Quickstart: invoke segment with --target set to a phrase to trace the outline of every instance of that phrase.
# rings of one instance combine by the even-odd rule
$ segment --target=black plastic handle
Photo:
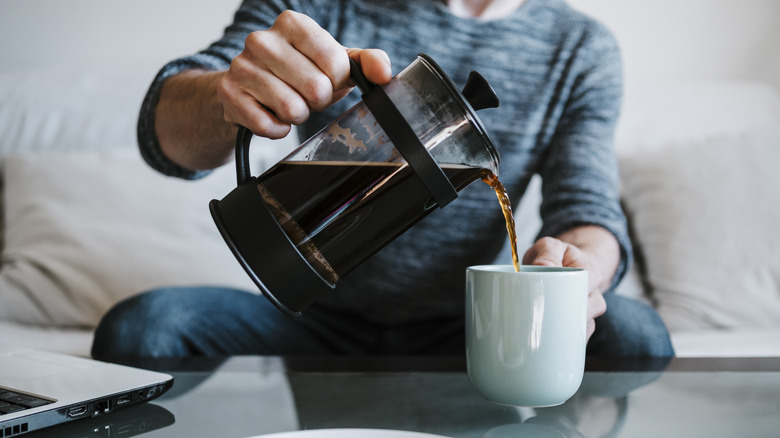
[[[248,129],[242,126],[238,126],[238,130],[235,145],[235,155],[237,179],[237,185],[239,186],[252,178],[249,161],[249,148],[253,135],[253,133]]]
[[[249,160],[249,149],[253,134],[249,129],[239,125],[235,143],[235,156],[237,179],[237,185],[239,186],[252,178]],[[352,79],[364,95],[366,93],[377,86],[367,80],[358,64],[350,58],[350,75]]]
[[[351,70],[351,77],[361,91],[363,100],[366,106],[395,147],[401,154],[429,192],[438,206],[442,208],[458,197],[457,192],[450,181],[422,143],[409,124],[381,86],[377,86],[366,79],[361,69],[356,62],[350,58]]]
[[[367,79],[363,73],[361,68],[354,59],[350,58],[350,76],[362,93],[363,94],[367,93],[376,86]]]
[[[367,80],[357,62],[350,58],[350,76],[361,91],[364,103],[395,147],[396,147],[429,192],[438,206],[442,208],[458,197],[457,192],[450,181],[414,132],[409,124],[381,86],[376,85]],[[245,127],[239,125],[235,144],[237,183],[238,187],[252,178],[249,160],[249,149],[253,134]]]

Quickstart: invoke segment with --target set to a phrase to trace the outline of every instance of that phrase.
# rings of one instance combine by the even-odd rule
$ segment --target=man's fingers
[[[218,87],[218,95],[223,107],[225,121],[230,124],[245,126],[255,134],[271,138],[280,138],[287,134],[293,125],[301,124],[309,118],[312,111],[322,110],[345,96],[352,88],[353,84],[350,78],[349,54],[360,63],[365,75],[371,81],[379,84],[388,83],[392,75],[388,57],[383,51],[372,49],[347,49],[342,46],[310,17],[296,12],[286,11],[279,15],[271,29],[253,32],[247,36],[243,52],[233,59],[230,68]]]
[[[271,30],[278,31],[287,38],[289,44],[299,56],[292,59],[285,59],[283,63],[277,64],[285,70],[277,73],[282,77],[289,77],[298,79],[292,85],[304,98],[313,109],[321,109],[333,102],[333,93],[348,86],[350,68],[347,54],[344,48],[326,31],[308,16],[290,11],[286,11],[280,14]]]
[[[392,78],[392,72],[390,60],[386,52],[378,49],[347,49],[349,57],[357,61],[360,66],[363,73],[370,82],[377,84],[387,84]]]
[[[566,248],[566,244],[559,240],[549,237],[545,237],[536,241],[532,247],[526,252],[523,258],[523,264],[546,266],[562,266],[563,258]]]
[[[262,105],[256,100],[247,96],[237,99],[238,104],[234,105],[224,104],[226,109],[224,118],[226,123],[236,126],[240,125],[245,127],[254,133],[270,139],[278,139],[283,138],[291,131],[291,125],[279,119],[276,114]],[[232,108],[232,111],[228,111],[228,107]]]
[[[587,331],[586,340],[589,341],[595,331],[596,325],[596,323],[594,319],[590,319],[592,320],[589,320],[586,327]]]
[[[589,269],[590,265],[584,252],[574,245],[552,237],[538,239],[524,255],[522,263],[530,265],[576,267],[588,270],[588,280],[587,335],[588,341],[595,331],[596,319],[605,313],[607,308],[605,299],[598,289],[601,279],[597,271]]]

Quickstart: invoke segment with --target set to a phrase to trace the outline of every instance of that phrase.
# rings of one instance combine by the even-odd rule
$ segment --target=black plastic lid
[[[419,53],[418,56],[424,60],[440,78],[462,108],[474,127],[482,138],[496,164],[500,163],[500,156],[496,147],[483,124],[476,111],[481,109],[494,108],[498,107],[500,103],[497,95],[486,79],[476,71],[472,71],[462,92],[460,91],[442,68],[428,55],[424,53]]]

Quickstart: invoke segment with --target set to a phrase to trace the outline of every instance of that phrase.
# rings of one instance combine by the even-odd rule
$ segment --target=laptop
[[[171,388],[174,378],[169,375],[80,357],[25,348],[16,348],[0,343],[0,438],[14,437],[45,428],[82,419],[98,417],[120,409],[153,400]]]
[[[79,421],[75,421],[55,427],[49,428],[23,435],[22,438],[129,438],[145,434],[152,431],[167,427],[175,423],[175,416],[166,409],[153,403],[145,403],[125,409],[121,409],[109,415],[104,415]]]

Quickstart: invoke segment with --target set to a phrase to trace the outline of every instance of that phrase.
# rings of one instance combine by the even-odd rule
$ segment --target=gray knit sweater
[[[617,43],[605,27],[568,7],[563,0],[529,0],[516,12],[505,18],[485,22],[456,17],[436,0],[245,0],[222,38],[200,53],[173,61],[162,68],[150,88],[142,108],[137,130],[143,157],[160,172],[185,178],[198,178],[206,173],[183,170],[162,155],[154,131],[154,111],[164,79],[188,67],[226,69],[231,59],[241,52],[247,33],[270,27],[278,13],[290,8],[311,16],[346,47],[376,47],[388,52],[396,74],[422,51],[434,58],[459,87],[464,84],[470,70],[477,70],[491,83],[501,100],[500,108],[480,111],[480,116],[501,155],[500,177],[516,205],[534,172],[543,179],[542,229],[539,236],[554,235],[580,224],[598,224],[613,232],[621,245],[622,259],[613,287],[628,267],[631,252],[625,219],[619,203],[616,161],[611,145],[621,98],[621,62]],[[341,280],[333,294],[316,305],[358,313],[379,324],[396,325],[433,317],[459,316],[463,310],[464,270],[468,265],[492,263],[506,240],[505,224],[493,190],[478,181],[460,192],[460,197],[443,209],[438,209]],[[326,111],[314,114],[298,131],[304,140],[354,104],[359,97],[356,91]]]

